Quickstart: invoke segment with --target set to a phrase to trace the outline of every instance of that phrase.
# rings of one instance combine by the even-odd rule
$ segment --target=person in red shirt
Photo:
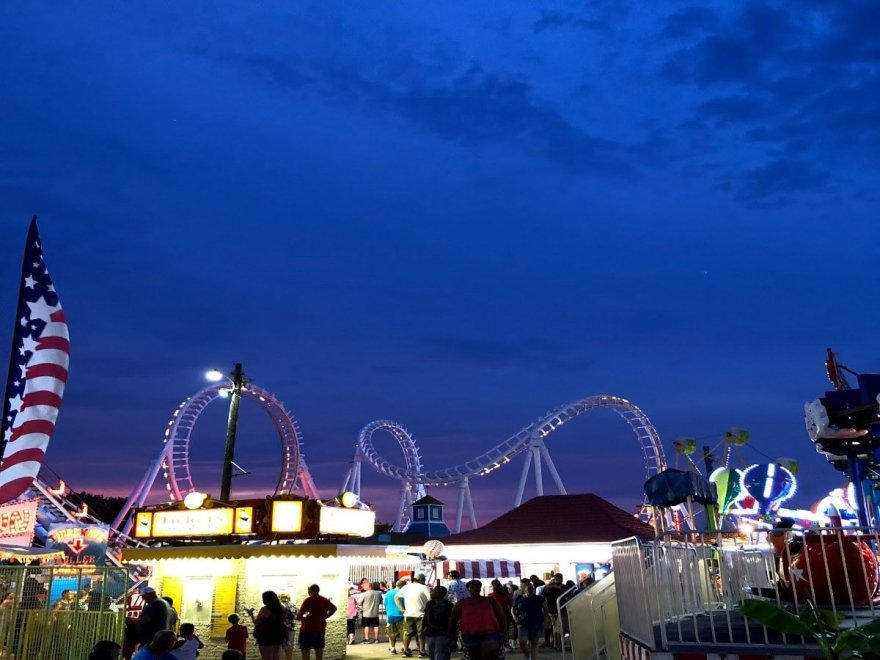
[[[247,627],[239,623],[239,618],[237,614],[230,614],[227,621],[231,624],[225,635],[225,639],[228,649],[237,650],[241,652],[243,658],[245,658],[248,638],[248,631]]]
[[[326,620],[336,612],[337,608],[331,601],[324,597],[319,595],[320,587],[316,583],[308,588],[308,596],[301,605],[295,618],[301,622],[299,640],[299,647],[302,652],[302,660],[310,660],[310,653],[314,648],[316,660],[323,660],[323,651],[325,643]]]

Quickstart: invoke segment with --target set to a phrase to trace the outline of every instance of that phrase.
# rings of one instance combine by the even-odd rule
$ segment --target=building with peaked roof
[[[562,573],[565,579],[576,579],[577,574],[585,571],[592,572],[611,561],[611,542],[635,536],[643,540],[653,539],[654,531],[652,527],[599,496],[588,494],[537,496],[484,526],[442,538],[445,556],[452,560],[481,560],[501,558],[520,562],[523,573],[541,575],[551,571]]]
[[[412,503],[412,512],[411,521],[405,532],[412,534],[422,534],[427,537],[436,538],[448,537],[450,530],[444,520],[443,503],[430,495],[426,495]]]

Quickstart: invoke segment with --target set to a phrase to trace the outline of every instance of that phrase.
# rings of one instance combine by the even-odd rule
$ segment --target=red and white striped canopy
[[[443,561],[440,567],[440,571],[443,578],[447,578],[450,570],[457,570],[463,579],[486,578],[512,578],[521,576],[521,569],[520,562],[501,559],[496,560],[451,560]]]

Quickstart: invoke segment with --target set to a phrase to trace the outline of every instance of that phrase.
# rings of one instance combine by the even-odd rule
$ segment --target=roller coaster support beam
[[[158,475],[160,469],[168,456],[170,445],[166,444],[163,450],[158,457],[153,461],[136,488],[132,493],[112,524],[111,527],[123,534],[127,534],[131,531],[132,521],[131,514],[134,509],[142,506],[151,487]]]
[[[409,498],[410,484],[408,481],[402,481],[400,489],[399,503],[397,515],[392,529],[399,532],[406,531],[402,529],[403,518],[406,505]]]
[[[352,460],[351,465],[346,475],[342,488],[342,492],[351,491],[360,497],[361,493],[361,472],[362,456],[359,449]]]
[[[525,453],[526,454],[519,482],[516,498],[514,503],[514,507],[518,507],[522,502],[526,480],[527,480],[529,470],[532,460],[532,452]]]
[[[460,480],[456,514],[456,519],[454,533],[461,532],[463,513],[464,515],[465,505],[467,505],[471,529],[475,529],[477,526],[475,511],[473,502],[469,486],[469,477],[465,476]]]
[[[541,445],[541,453],[544,458],[548,469],[555,483],[559,493],[563,495],[568,494],[563,484],[553,461],[546,446],[542,440]]]
[[[543,479],[541,459],[541,448],[540,444],[535,444],[531,446],[531,452],[533,456],[533,460],[535,477],[536,492],[537,496],[543,496]]]
[[[461,527],[464,508],[465,495],[468,488],[468,483],[467,478],[463,478],[459,484],[459,489],[456,513],[455,533],[459,533],[461,531]]]
[[[471,529],[477,529],[477,523],[473,501],[470,490],[469,485],[469,478],[465,476],[466,492],[466,497],[468,505],[470,519]]]

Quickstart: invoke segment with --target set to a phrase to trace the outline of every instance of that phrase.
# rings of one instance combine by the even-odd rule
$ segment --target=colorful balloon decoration
[[[742,483],[749,495],[755,499],[758,504],[758,513],[764,515],[768,513],[781,503],[793,496],[796,490],[796,480],[793,474],[786,468],[775,463],[754,464],[743,472]]]
[[[445,548],[442,542],[438,540],[428,540],[423,546],[423,552],[427,558],[432,560],[441,556]]]
[[[737,469],[723,467],[717,469],[710,475],[709,480],[716,484],[718,500],[718,505],[720,514],[725,515],[729,512],[732,505],[744,494],[742,486],[742,475]]]

